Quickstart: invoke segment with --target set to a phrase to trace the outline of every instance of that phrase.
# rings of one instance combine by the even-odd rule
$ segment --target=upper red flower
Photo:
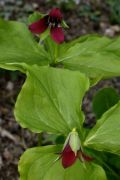
[[[45,16],[41,19],[36,22],[35,22],[30,25],[29,26],[29,30],[34,33],[38,34],[43,33],[49,26],[50,28],[50,34],[53,40],[57,43],[58,43],[58,44],[63,42],[64,40],[64,34],[61,26],[60,26],[62,22],[63,17],[61,11],[57,8],[55,8],[51,10],[49,14]]]

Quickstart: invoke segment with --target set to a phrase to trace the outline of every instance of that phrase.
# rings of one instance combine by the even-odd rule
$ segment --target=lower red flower
[[[88,161],[94,160],[93,159],[93,158],[87,155],[82,151],[81,146],[79,141],[80,141],[78,134],[74,129],[68,136],[68,137],[66,141],[60,157],[62,160],[62,164],[64,168],[67,168],[74,164],[77,159],[79,158],[81,162]]]
[[[64,149],[61,154],[62,162],[63,167],[66,168],[70,166],[75,163],[75,162],[77,158],[77,157],[73,151],[72,150],[69,144],[68,143]]]

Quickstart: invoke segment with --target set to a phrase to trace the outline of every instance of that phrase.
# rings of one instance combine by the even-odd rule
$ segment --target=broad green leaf
[[[45,146],[47,147],[42,147],[32,148],[26,151],[21,158],[19,164],[20,180],[66,180],[74,180],[72,179],[79,180],[88,180],[86,179],[93,180],[105,180],[107,179],[104,171],[100,166],[91,162],[92,163],[87,163],[84,165],[78,159],[77,161],[74,165],[66,169],[63,168],[61,164],[61,160],[55,161],[59,155],[55,153],[59,153],[61,150],[61,148],[60,147],[50,146]]]
[[[88,76],[93,79],[95,78],[95,79],[99,77],[104,78],[120,75],[120,52],[119,54],[120,48],[120,38],[113,40],[110,39],[106,37],[101,37],[93,35],[94,36],[90,35],[91,36],[86,36],[73,42],[65,44],[61,49],[61,55],[57,59],[58,62],[63,64],[65,68],[71,69],[72,70],[76,70],[80,71],[84,73]]]
[[[118,104],[116,103],[120,100],[120,96],[118,94],[115,90],[116,89],[110,88],[104,88],[100,90],[96,93],[96,94],[93,99],[93,105],[92,103],[94,113],[95,113],[97,119],[101,117],[103,113],[109,109],[116,104]]]
[[[58,57],[58,61],[63,61],[67,60],[66,61],[74,57],[78,57],[79,56],[81,57],[83,55],[87,55],[89,52],[89,55],[93,53],[95,53],[100,50],[111,42],[111,40],[105,37],[101,37],[97,35],[87,35],[74,39],[76,40],[73,40],[67,43],[64,43],[62,47],[61,48],[63,52],[63,55],[62,53],[59,59]]]
[[[120,102],[118,102],[118,103],[105,113],[103,115],[97,122],[96,126],[90,131],[84,143],[85,146],[95,149],[99,151],[103,151],[110,152],[115,154],[120,155]]]
[[[93,35],[95,36],[91,35],[92,36],[88,35],[83,35],[85,36],[80,36],[80,37],[66,43],[65,41],[60,48],[62,50],[60,51],[64,53],[61,55],[65,54],[66,51],[68,51],[68,49],[79,43],[82,43],[88,40],[88,38],[91,38],[92,39],[99,36],[95,35],[97,36]]]
[[[31,129],[33,131],[38,132],[45,131],[55,133],[68,134],[73,128],[77,128],[79,132],[82,128],[83,118],[83,114],[80,109],[81,103],[82,103],[82,99],[85,93],[89,86],[89,82],[87,77],[82,74],[78,72],[70,72],[72,71],[57,68],[45,67],[31,66],[33,67],[28,67],[27,79],[18,97],[17,102],[15,108],[15,115],[17,120],[21,125],[23,127]]]
[[[65,42],[61,44],[63,45],[59,46],[59,50],[60,52],[58,58],[57,56],[59,62],[62,56],[63,57],[68,50],[72,47],[73,47],[77,44],[79,43],[83,43],[85,41],[89,38],[89,35],[84,35],[86,36],[82,36],[71,41],[66,43],[67,42]],[[91,39],[93,37],[92,35]]]
[[[31,65],[35,64],[39,65],[43,65],[48,64],[48,56],[46,52],[44,50],[42,46],[37,44],[32,35],[30,31],[29,33],[28,27],[25,24],[17,22],[11,21],[5,21],[0,19],[0,67],[10,69],[24,69],[24,63]]]

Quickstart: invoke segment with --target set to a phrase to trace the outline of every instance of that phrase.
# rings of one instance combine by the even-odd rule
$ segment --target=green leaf
[[[18,97],[15,109],[15,115],[17,120],[21,125],[23,127],[27,127],[33,131],[38,132],[45,131],[55,133],[68,134],[75,126],[79,130],[81,130],[83,121],[83,114],[80,109],[81,103],[82,103],[82,99],[85,93],[89,86],[89,82],[87,77],[82,74],[78,72],[70,72],[72,71],[57,68],[43,67],[34,66],[32,67],[28,67],[27,79]]]
[[[119,177],[120,175],[120,156],[115,155],[113,154],[109,154],[108,157],[108,161],[109,165],[113,166],[114,167],[119,170]]]
[[[91,36],[86,36],[78,39],[70,43],[65,44],[61,49],[61,55],[57,59],[58,62],[63,64],[65,68],[67,68],[72,70],[76,70],[80,71],[84,73],[89,77],[93,79],[94,77],[95,79],[99,77],[103,78],[115,76],[120,75],[120,38],[118,38],[114,40],[112,40],[106,37],[101,37],[93,35],[94,36],[90,35]]]
[[[40,35],[40,40],[41,42],[45,40],[50,34],[50,29],[48,28],[47,30]],[[48,50],[48,52],[49,52],[49,51]]]
[[[110,88],[104,88],[100,90],[96,93],[96,94],[93,99],[93,111],[95,112],[97,119],[99,119],[105,111],[106,111],[113,106],[120,100],[120,96],[118,94],[115,90],[116,89]]]
[[[52,40],[50,36],[47,37],[44,42],[44,46],[46,51],[49,52],[50,58],[50,63],[56,65],[58,63],[59,65],[59,63],[57,62],[60,57],[63,56],[70,47],[76,45],[74,44],[79,43],[85,41],[88,37],[88,35],[81,37],[69,42],[70,43],[65,43],[65,42],[61,44],[58,45],[57,43]],[[60,66],[61,64],[60,62],[60,64]]]
[[[17,22],[0,20],[0,67],[8,69],[10,69],[17,70],[15,69],[22,70],[20,69],[24,70],[24,63],[31,65],[35,64],[42,65],[48,64],[48,56],[46,52],[44,50],[42,46],[37,44],[32,35],[29,31],[27,26],[25,24]]]
[[[28,24],[34,23],[34,22],[39,20],[44,17],[44,14],[42,14],[38,12],[35,12],[31,14],[28,18]]]
[[[65,21],[63,19],[62,22],[62,27],[65,28],[69,28],[69,27]]]
[[[90,35],[84,35],[86,36],[82,36],[71,41],[66,43],[65,42],[61,44],[63,45],[61,46],[59,46],[59,51],[62,53],[60,53],[58,58],[57,56],[59,62],[61,58],[62,59],[61,57],[65,55],[66,51],[67,51],[72,47],[79,43],[81,43],[85,41],[89,38]],[[91,39],[93,37],[92,35]]]
[[[103,115],[100,120],[98,120],[96,125],[89,133],[84,143],[84,145],[90,148],[91,148],[95,149],[99,151],[103,151],[110,152],[114,154],[120,155],[120,102],[118,102],[118,103],[105,113]]]
[[[20,180],[66,180],[74,180],[72,179],[79,180],[87,180],[89,177],[89,180],[105,180],[107,179],[104,171],[100,166],[93,163],[86,163],[85,166],[78,159],[77,161],[74,165],[66,169],[63,168],[61,164],[61,160],[59,160],[55,162],[56,158],[60,156],[59,155],[55,153],[59,153],[61,149],[58,145],[58,147],[54,146],[45,146],[47,147],[42,147],[32,148],[26,151],[21,158],[19,164]]]

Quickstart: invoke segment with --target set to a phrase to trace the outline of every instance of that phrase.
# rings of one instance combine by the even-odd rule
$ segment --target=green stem
[[[57,61],[56,60],[58,56],[58,45],[55,46],[55,50],[54,63],[56,64]]]
[[[38,146],[41,146],[42,145],[42,141],[43,133],[39,133],[38,136]]]

